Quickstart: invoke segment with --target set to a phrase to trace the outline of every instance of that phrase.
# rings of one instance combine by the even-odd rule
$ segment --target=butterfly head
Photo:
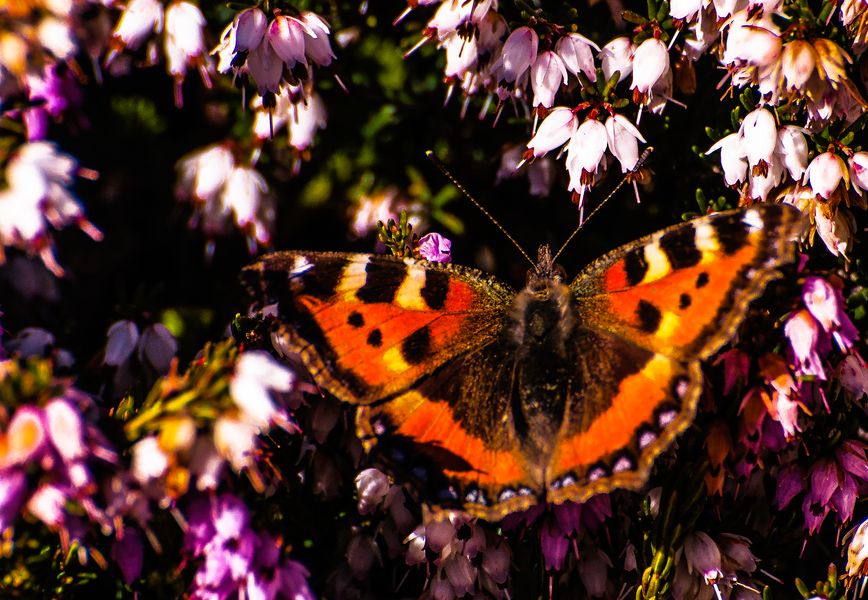
[[[546,245],[539,246],[537,262],[532,270],[528,271],[526,285],[527,289],[534,294],[543,298],[548,297],[552,288],[561,286],[566,279],[566,271],[559,265],[554,263],[550,247]]]

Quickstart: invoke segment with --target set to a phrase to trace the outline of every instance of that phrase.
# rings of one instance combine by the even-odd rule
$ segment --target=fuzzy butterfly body
[[[619,488],[637,489],[645,483],[653,462],[693,420],[702,385],[701,363],[733,335],[748,306],[796,255],[793,241],[800,229],[797,211],[785,205],[758,205],[748,209],[714,214],[652,234],[601,257],[569,283],[544,246],[523,290],[517,292],[491,277],[470,268],[388,256],[290,251],[272,254],[243,270],[242,278],[260,307],[275,305],[279,324],[273,333],[280,351],[298,354],[319,386],[341,400],[357,405],[357,431],[367,449],[416,476],[427,502],[493,520],[541,502],[583,501],[595,494]]]

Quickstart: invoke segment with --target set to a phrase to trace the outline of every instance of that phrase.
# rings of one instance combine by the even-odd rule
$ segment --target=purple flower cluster
[[[251,516],[246,503],[232,494],[226,493],[215,496],[198,496],[191,499],[186,511],[187,524],[183,552],[192,558],[201,561],[194,577],[190,597],[199,600],[220,600],[237,597],[245,597],[266,600],[285,598],[292,600],[316,600],[307,583],[308,572],[299,562],[282,557],[281,541],[265,531],[258,531],[251,526]]]

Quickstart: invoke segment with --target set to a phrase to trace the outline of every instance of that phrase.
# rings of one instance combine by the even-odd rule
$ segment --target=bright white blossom
[[[633,66],[632,73],[633,77],[631,88],[646,97],[651,95],[653,88],[669,69],[669,56],[667,46],[657,38],[649,38],[636,48],[633,55]]]
[[[629,37],[618,37],[605,44],[598,55],[604,75],[609,80],[615,71],[619,71],[619,81],[624,81],[632,72],[635,47]]]
[[[549,115],[543,120],[532,139],[526,144],[534,157],[540,157],[554,149],[562,146],[568,141],[578,128],[578,121],[573,111],[565,107],[557,107],[550,111]]]
[[[531,68],[531,84],[534,95],[533,106],[542,106],[550,109],[554,103],[555,96],[561,85],[567,82],[568,75],[567,70],[562,60],[555,52],[546,51],[539,54]]]
[[[592,49],[600,53],[600,48],[590,40],[577,33],[569,33],[559,39],[555,46],[555,51],[561,59],[569,72],[576,76],[581,72],[592,82],[596,81],[596,69],[593,56]]]
[[[830,152],[824,152],[815,157],[808,166],[804,174],[812,189],[819,196],[828,200],[843,180],[846,187],[848,180],[848,170],[846,164],[837,154]]]

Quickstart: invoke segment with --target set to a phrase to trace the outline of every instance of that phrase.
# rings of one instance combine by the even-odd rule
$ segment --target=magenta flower
[[[137,529],[131,527],[127,527],[122,531],[122,535],[118,535],[112,546],[111,555],[121,572],[124,581],[127,585],[131,585],[141,574],[143,563],[143,559],[144,547],[141,535]]]
[[[10,527],[15,521],[26,499],[28,489],[26,476],[22,470],[17,468],[0,470],[0,531],[4,531]]]
[[[543,555],[545,569],[549,571],[560,571],[563,567],[567,552],[571,546],[570,539],[554,520],[546,520],[540,528],[539,532],[541,548]]]
[[[451,261],[451,240],[448,239],[437,233],[431,232],[419,239],[417,249],[421,257],[426,260],[433,262],[448,263]]]
[[[806,482],[804,470],[796,462],[791,462],[781,467],[777,473],[776,492],[774,502],[778,509],[784,509],[795,497],[806,489]]]
[[[719,358],[715,361],[715,365],[723,362],[724,374],[724,383],[723,394],[727,395],[733,391],[738,385],[743,385],[746,383],[750,367],[750,356],[746,353],[738,349],[734,348],[721,354]]]
[[[836,448],[833,457],[822,458],[813,464],[808,474],[809,488],[802,505],[806,527],[811,534],[816,533],[831,510],[835,510],[839,523],[850,521],[859,491],[868,483],[868,460],[866,460],[865,445],[855,440],[847,440]]]

